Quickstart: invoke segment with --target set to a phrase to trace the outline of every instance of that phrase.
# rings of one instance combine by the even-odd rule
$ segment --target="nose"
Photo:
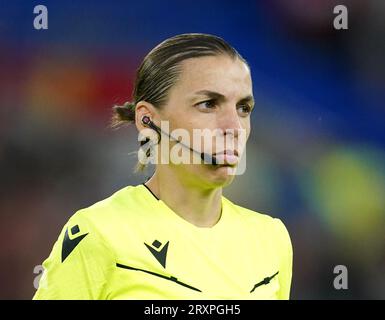
[[[218,126],[221,130],[225,136],[231,134],[236,138],[238,137],[240,132],[243,128],[240,118],[235,107],[230,107],[232,108],[226,108],[226,109],[218,120]]]

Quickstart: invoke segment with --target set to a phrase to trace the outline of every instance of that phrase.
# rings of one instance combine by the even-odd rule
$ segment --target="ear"
[[[148,116],[153,121],[157,114],[156,109],[152,104],[145,101],[140,101],[136,104],[135,109],[135,124],[138,130],[139,131],[147,127],[143,125],[142,120],[143,116]]]

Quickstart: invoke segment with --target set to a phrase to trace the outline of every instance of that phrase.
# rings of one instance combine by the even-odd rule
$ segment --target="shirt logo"
[[[145,243],[144,243],[149,250],[161,265],[165,268],[166,268],[166,258],[169,242],[169,240],[162,248],[162,244],[160,241],[156,240],[154,240],[151,246]]]
[[[88,233],[77,237],[73,239],[70,239],[69,236],[68,231],[68,227],[65,232],[65,233],[62,245],[62,263],[66,259],[75,248],[80,242]],[[73,227],[72,226],[71,231],[72,235],[77,235],[80,231],[79,226],[77,225]]]

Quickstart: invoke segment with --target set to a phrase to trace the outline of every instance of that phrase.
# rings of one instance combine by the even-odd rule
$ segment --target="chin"
[[[214,184],[219,187],[225,187],[231,184],[233,181],[235,177],[235,173],[236,169],[235,167],[224,166],[220,166],[212,170],[212,174],[210,175],[211,181]]]

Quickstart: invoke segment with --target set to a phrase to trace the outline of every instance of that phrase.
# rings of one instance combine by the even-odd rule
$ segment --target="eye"
[[[195,105],[199,110],[205,112],[209,112],[216,107],[216,101],[212,99],[210,100],[208,100],[200,102]]]
[[[237,108],[239,114],[244,117],[250,114],[252,110],[252,107],[250,105],[246,104],[244,105],[239,105]]]

